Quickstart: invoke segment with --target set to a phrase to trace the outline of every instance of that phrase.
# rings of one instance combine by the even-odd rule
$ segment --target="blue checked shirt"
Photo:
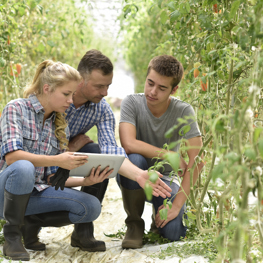
[[[104,98],[98,103],[87,102],[77,109],[72,103],[66,111],[67,115],[66,119],[67,119],[70,132],[70,139],[74,137],[79,134],[84,134],[88,131],[95,125],[96,125],[98,133],[98,142],[101,152],[101,153],[108,154],[123,155],[127,156],[124,149],[122,147],[118,147],[115,138],[115,118],[112,110],[110,106]]]
[[[55,129],[55,125],[54,121],[56,116],[54,112],[48,119],[46,119],[43,126],[44,112],[43,106],[40,103],[35,95],[31,95],[28,99],[17,99],[9,102],[4,109],[0,121],[1,124],[0,129],[0,149],[1,153],[0,168],[0,177],[2,171],[7,167],[7,163],[5,161],[5,154],[18,150],[22,150],[30,153],[42,155],[56,155],[65,151],[60,149],[59,142],[54,133]],[[46,189],[48,186],[45,178],[49,175],[55,173],[58,167],[53,166],[51,167],[35,167],[35,188],[39,191]],[[70,135],[67,127],[66,131],[67,137]]]

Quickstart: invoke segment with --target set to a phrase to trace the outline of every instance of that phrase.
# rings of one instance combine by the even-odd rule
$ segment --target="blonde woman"
[[[26,249],[37,246],[39,250],[45,249],[45,245],[39,242],[37,238],[37,234],[41,226],[53,226],[57,227],[70,224],[91,222],[97,218],[102,210],[99,200],[94,196],[66,187],[79,186],[85,186],[101,182],[112,172],[106,169],[102,172],[98,169],[92,171],[89,177],[83,178],[70,178],[65,182],[66,189],[63,180],[53,180],[53,184],[59,184],[61,189],[52,187],[48,182],[50,177],[55,174],[58,168],[63,171],[67,171],[87,163],[87,157],[81,156],[74,156],[72,152],[66,152],[69,138],[67,124],[64,117],[64,112],[72,102],[72,97],[81,80],[78,71],[65,64],[46,60],[39,65],[32,83],[24,92],[24,99],[11,100],[4,109],[0,121],[0,149],[1,153],[0,168],[0,216],[6,220],[3,230],[5,241],[3,248],[4,255],[9,257],[13,260],[30,260],[30,256],[23,246],[21,239],[23,232]],[[32,235],[24,236],[27,231],[23,226],[24,219],[31,222],[30,226]],[[29,239],[33,236],[34,240]]]

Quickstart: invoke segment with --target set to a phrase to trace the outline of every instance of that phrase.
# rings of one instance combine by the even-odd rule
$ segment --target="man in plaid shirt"
[[[69,150],[74,152],[77,151],[81,152],[115,154],[127,156],[124,149],[118,146],[115,139],[115,119],[114,114],[110,106],[104,98],[107,94],[108,89],[112,81],[113,73],[113,66],[110,59],[97,50],[89,50],[81,60],[78,66],[78,70],[83,78],[83,82],[79,86],[73,97],[73,103],[67,110],[67,119],[70,131],[70,137]],[[105,243],[94,238],[93,233],[94,231],[93,222],[82,224],[75,224],[71,239],[71,245],[86,251],[106,251]],[[148,171],[141,170],[130,162],[126,157],[118,173],[137,182],[143,187],[148,177]],[[81,191],[88,193],[97,197],[102,202],[108,183],[108,178],[101,183],[90,186],[82,187]],[[171,189],[158,179],[155,185],[153,185],[153,195],[169,197]],[[98,144],[95,144],[85,133],[89,131],[96,124],[98,133]]]

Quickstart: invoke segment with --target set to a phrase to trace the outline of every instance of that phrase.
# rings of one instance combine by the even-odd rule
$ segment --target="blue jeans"
[[[168,238],[169,240],[174,241],[180,240],[181,237],[185,238],[186,230],[187,228],[182,224],[182,219],[184,215],[185,205],[184,205],[177,217],[166,224],[163,228],[159,228],[159,232],[164,238]],[[130,190],[141,189],[140,185],[136,182],[118,174],[117,177],[117,181],[118,185]],[[139,154],[131,154],[127,156],[131,162],[143,170],[147,170],[148,166],[147,162],[145,158]],[[171,194],[172,198],[171,201],[172,203],[180,187],[175,183],[170,184],[170,182],[161,178],[161,180],[167,184],[172,190]],[[159,207],[163,204],[164,197],[158,197],[153,196],[151,202],[154,207],[156,215]]]
[[[44,213],[56,211],[68,211],[70,220],[73,224],[78,223],[82,223],[94,221],[100,214],[101,210],[101,205],[99,201],[96,197],[80,191],[69,188],[65,188],[63,191],[60,189],[56,191],[54,187],[50,187],[40,192],[34,188],[35,180],[35,168],[32,163],[26,160],[20,160],[13,163],[0,173],[0,217],[3,218],[4,190],[6,190],[10,193],[16,195],[22,195],[31,193],[31,195],[27,207],[25,215],[28,215]]]
[[[94,143],[89,143],[85,145],[77,152],[93,153],[101,153],[100,149],[98,144]]]

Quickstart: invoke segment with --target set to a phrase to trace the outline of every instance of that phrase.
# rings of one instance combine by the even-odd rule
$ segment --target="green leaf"
[[[190,5],[188,1],[185,3],[185,6],[187,13],[190,13]]]
[[[261,158],[263,158],[263,139],[260,139],[258,143],[258,148]]]
[[[153,7],[157,4],[155,4],[151,5],[151,6],[148,10],[148,14],[151,15],[152,13]]]
[[[190,13],[190,6],[188,2],[183,2],[185,3],[181,3],[179,6],[179,11],[184,14]]]
[[[169,163],[175,172],[177,172],[179,167],[180,161],[180,155],[178,153],[174,152],[170,152],[165,154],[165,158]]]
[[[224,167],[225,167],[225,163],[223,163],[225,162],[221,163],[215,166],[212,172],[212,176],[213,180],[214,180],[219,177],[222,177],[219,175],[222,175]]]
[[[50,47],[54,47],[55,45],[55,44],[52,40],[48,40],[47,43]]]
[[[186,125],[184,126],[179,130],[179,134],[180,136],[184,136],[185,134],[191,130],[191,126],[190,125]]]
[[[126,18],[127,15],[132,11],[132,7],[135,7],[137,13],[139,9],[137,5],[133,4],[129,4],[125,6],[124,6],[123,10],[124,14],[124,18]]]
[[[221,118],[221,120],[218,120],[215,126],[215,130],[219,132],[224,132],[225,130],[224,125],[225,127],[224,122]]]
[[[237,126],[239,122],[239,110],[236,110],[234,116],[234,120],[235,126]]]
[[[4,67],[6,64],[6,60],[4,58],[0,57],[0,67]]]
[[[23,16],[25,13],[25,9],[24,8],[20,6],[18,9],[18,12],[20,16]]]
[[[187,211],[187,215],[189,219],[195,220],[196,219],[196,215],[195,215],[189,211],[188,213]]]
[[[238,161],[240,158],[237,154],[233,152],[230,152],[223,157],[228,160],[230,163],[231,164],[232,164]]]
[[[208,55],[211,55],[217,52],[217,50],[213,50],[209,52]]]
[[[166,220],[167,218],[168,213],[168,209],[166,208],[164,208],[159,211],[161,220]]]
[[[159,178],[158,174],[154,171],[150,171],[149,173],[150,177],[149,175],[149,180],[153,183],[155,183],[158,179]]]
[[[170,128],[165,134],[166,139],[167,138],[171,138],[173,134],[174,130],[174,127]]]
[[[201,38],[207,35],[207,31],[199,33],[196,37],[199,38]]]
[[[170,22],[173,23],[179,18],[181,14],[180,13],[178,10],[176,10],[170,14]]]
[[[126,18],[129,13],[131,12],[131,8],[129,7],[125,10],[124,14],[124,18]],[[129,6],[130,6],[130,5],[129,4]]]
[[[253,142],[256,143],[258,139],[260,134],[263,129],[262,127],[257,127],[256,129],[255,127],[253,138]]]
[[[175,146],[179,143],[177,142],[171,142],[168,146],[169,151],[170,150],[175,148]]]
[[[172,1],[168,3],[167,6],[170,10],[174,11],[176,8],[175,3],[176,2]]]
[[[42,53],[43,52],[45,51],[45,45],[44,47],[43,43],[40,43],[37,48],[38,51]]]
[[[251,160],[255,161],[256,159],[256,153],[253,149],[249,148],[245,150],[244,155],[250,159]]]
[[[235,15],[240,5],[240,0],[236,0],[236,1],[232,3],[231,10],[230,11],[229,18],[232,19]]]
[[[226,145],[221,145],[220,147],[219,145],[219,150],[221,154],[224,154],[228,148],[228,146]]]
[[[170,210],[172,207],[172,202],[169,200],[167,203],[169,207]]]
[[[147,200],[150,201],[152,200],[152,194],[153,190],[151,186],[150,186],[148,182],[145,184],[144,190]]]
[[[168,199],[167,198],[163,200],[163,205],[166,206]]]
[[[46,32],[43,30],[42,29],[39,33],[40,35],[45,36],[46,36]]]
[[[163,0],[158,0],[158,6],[160,9],[163,1]]]
[[[207,76],[211,76],[215,74],[217,72],[215,71],[211,71],[213,72],[209,72],[207,75]]]
[[[201,78],[202,82],[205,83],[208,81],[206,79],[208,78],[205,76],[204,76],[202,77]]]
[[[165,10],[163,11],[162,12],[160,16],[161,22],[163,24],[167,23],[166,22],[169,18],[169,16],[168,16],[166,11]]]

